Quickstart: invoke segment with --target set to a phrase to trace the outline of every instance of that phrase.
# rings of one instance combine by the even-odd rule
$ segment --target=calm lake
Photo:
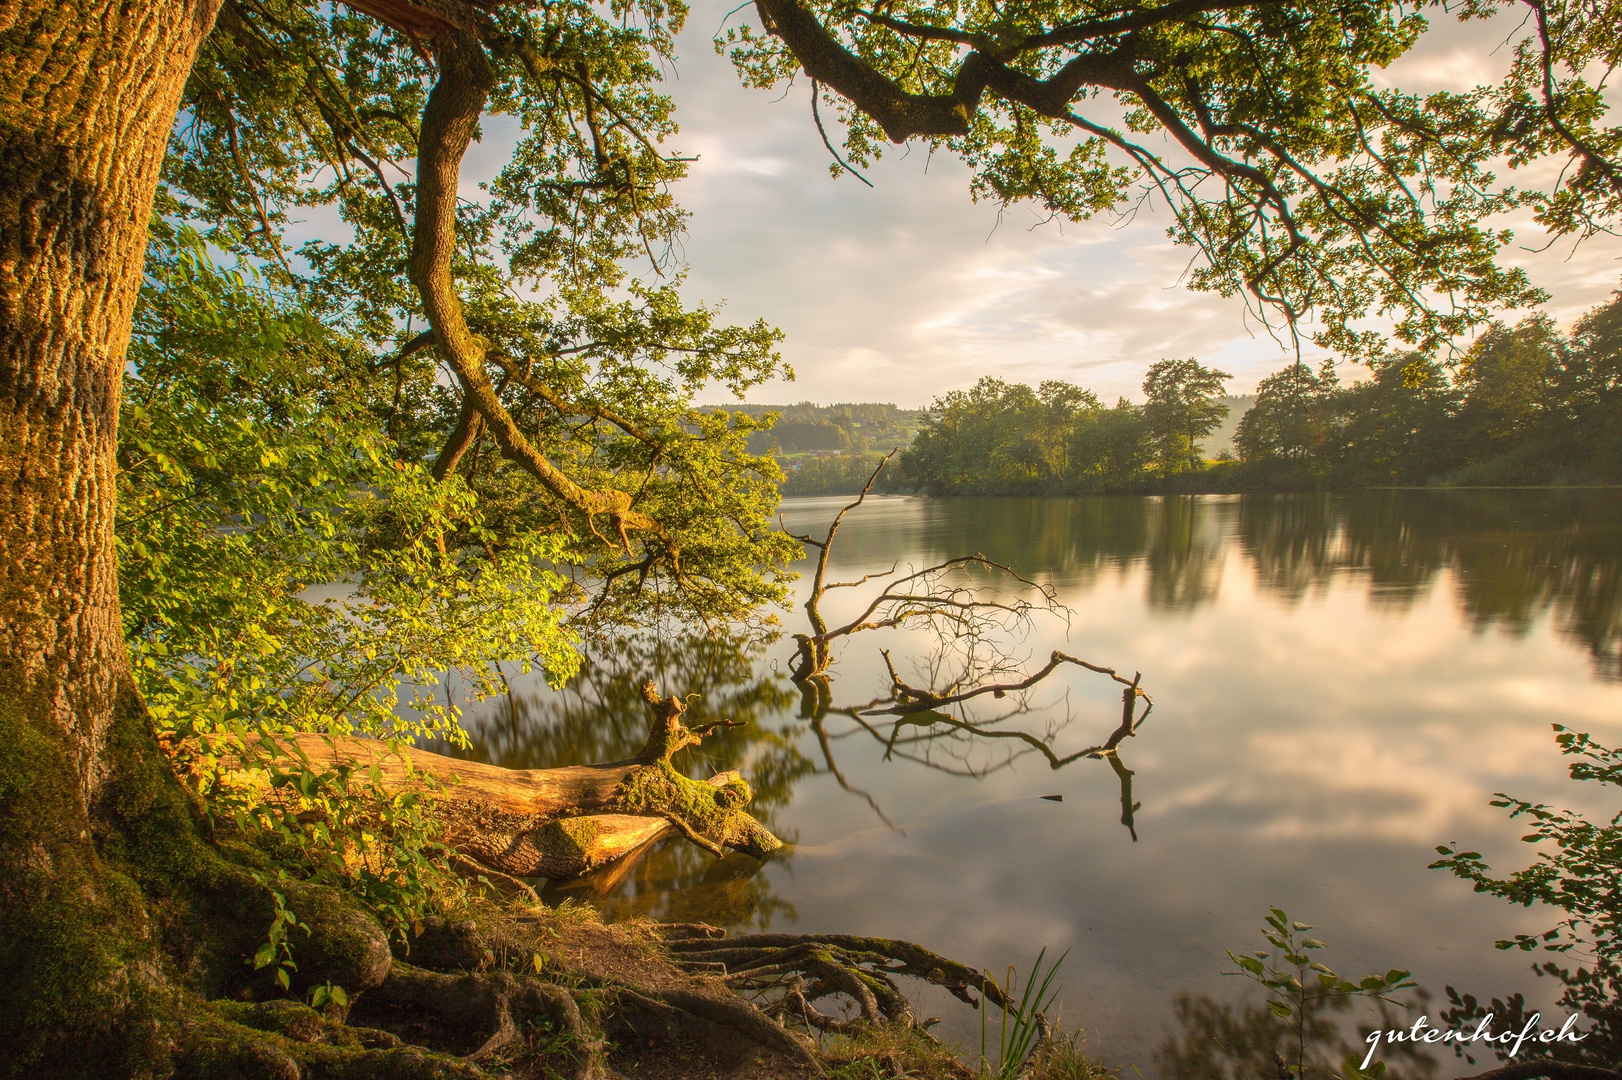
[[[870,633],[853,636],[836,655],[832,711],[814,720],[786,675],[793,647],[786,637],[755,652],[693,639],[632,642],[593,657],[580,679],[561,692],[515,677],[512,696],[468,708],[478,757],[527,769],[628,757],[646,734],[636,686],[652,677],[668,692],[699,693],[692,716],[749,719],[751,726],[704,745],[691,773],[741,767],[756,790],[755,812],[792,847],[764,867],[736,854],[719,863],[685,842],[666,842],[633,864],[553,892],[595,904],[605,915],[903,937],[995,973],[1068,950],[1061,973],[1063,1019],[1086,1029],[1091,1051],[1147,1077],[1197,1074],[1186,1048],[1209,1042],[1220,1006],[1261,1001],[1229,969],[1225,949],[1256,951],[1265,910],[1281,906],[1329,943],[1322,959],[1346,976],[1408,967],[1438,1005],[1448,984],[1485,998],[1516,990],[1547,998],[1524,954],[1495,951],[1493,940],[1553,925],[1546,912],[1511,907],[1428,865],[1439,843],[1477,849],[1501,872],[1531,860],[1519,826],[1488,803],[1500,791],[1610,817],[1601,793],[1568,780],[1549,725],[1558,722],[1622,744],[1622,491],[1398,491],[1339,496],[1040,499],[876,498],[847,518],[832,561],[838,579],[980,552],[1056,588],[1072,619],[1041,623],[1022,648],[1039,665],[1053,647],[1142,676],[1155,708],[1113,762],[1086,758],[1059,770],[1009,741],[926,740],[907,728],[887,756],[891,719],[849,715],[887,690],[880,648],[888,648],[908,681],[923,682],[928,638]],[[1060,754],[1102,742],[1119,720],[1119,688],[1100,676],[1065,668],[1000,725],[1047,736]],[[925,1011],[947,1017],[937,1033],[977,1051],[979,1021],[941,993],[923,992]],[[820,533],[847,497],[786,502],[789,530]],[[829,615],[855,611],[867,588],[830,593]],[[1448,1054],[1434,1076],[1475,1072]],[[1015,711],[1012,699],[978,711],[984,720]],[[798,608],[783,617],[788,632],[805,628]],[[1183,1042],[1182,1066],[1165,1054],[1172,1039]]]

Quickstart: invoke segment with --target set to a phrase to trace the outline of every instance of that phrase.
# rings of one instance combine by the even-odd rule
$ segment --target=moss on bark
[[[77,774],[67,741],[43,732],[13,699],[0,698],[0,896],[8,916],[0,939],[0,1044],[10,1049],[0,1060],[0,1075],[41,1075],[32,1063],[49,1063],[48,1076],[106,1075],[110,1067],[131,1078],[162,1072],[168,1064],[167,1049],[160,1029],[174,1008],[174,994],[164,980],[153,920],[148,917],[144,879],[159,880],[185,843],[176,839],[159,842],[165,822],[154,822],[137,833],[136,852],[155,861],[150,867],[129,859],[130,843],[102,856],[90,842],[93,827],[80,801]],[[115,720],[115,734],[131,725],[127,710]],[[118,770],[139,779],[140,763]]]
[[[268,891],[251,872],[264,858],[245,843],[213,844],[192,797],[176,778],[155,740],[137,695],[125,692],[107,740],[114,765],[91,817],[80,807],[69,748],[26,721],[13,702],[0,700],[0,894],[9,920],[0,942],[0,1027],[0,1076],[105,1077],[167,1076],[178,1064],[183,1075],[292,1076],[282,1060],[303,1060],[209,999],[226,994],[260,998],[277,992],[268,971],[255,972],[249,960],[264,937],[275,910]],[[293,882],[283,892],[310,934],[295,931],[295,990],[330,981],[356,992],[382,982],[391,961],[386,935],[367,912],[337,890]],[[333,1075],[339,1060],[327,1053],[315,1075]],[[399,1075],[470,1075],[412,1067]]]

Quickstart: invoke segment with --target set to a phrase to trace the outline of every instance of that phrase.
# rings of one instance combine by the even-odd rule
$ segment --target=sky
[[[828,175],[829,156],[812,121],[807,84],[769,91],[747,89],[709,42],[737,0],[696,0],[667,83],[682,130],[668,146],[698,158],[675,194],[692,215],[685,244],[688,301],[725,302],[724,317],[743,324],[762,317],[786,333],[782,351],[798,378],[764,384],[746,396],[753,403],[884,401],[915,408],[987,375],[1033,383],[1053,377],[1089,387],[1103,399],[1138,398],[1145,369],[1158,359],[1192,356],[1232,374],[1229,393],[1246,393],[1293,357],[1245,312],[1243,301],[1194,292],[1179,284],[1191,253],[1166,239],[1169,212],[1140,213],[1134,221],[1041,222],[1034,209],[972,202],[966,168],[945,153],[930,158],[921,146],[891,148],[866,174],[874,186]],[[1513,22],[1440,25],[1384,76],[1408,90],[1460,89],[1497,78],[1509,62],[1502,42]],[[1553,295],[1546,308],[1563,326],[1611,296],[1622,279],[1622,240],[1603,236],[1572,251],[1569,242],[1541,254],[1519,249],[1504,253]],[[493,173],[511,145],[494,124],[468,157],[466,179]],[[1541,246],[1546,240],[1529,218],[1509,221],[1520,245]],[[703,399],[717,404],[730,398],[720,389]],[[751,6],[731,18],[752,18]]]

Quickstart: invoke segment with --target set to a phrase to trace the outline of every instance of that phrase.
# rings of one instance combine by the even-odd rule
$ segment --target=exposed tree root
[[[685,976],[665,964],[645,960],[640,971],[600,971],[589,960],[573,965],[538,947],[555,945],[546,933],[520,923],[499,925],[490,939],[474,923],[428,920],[412,944],[413,965],[398,960],[380,986],[361,994],[346,1019],[360,1030],[375,1031],[481,1068],[501,1065],[523,1076],[528,1065],[574,1080],[604,1076],[604,1032],[634,1039],[733,1044],[735,1056],[751,1057],[763,1052],[776,1059],[783,1075],[823,1073],[808,1038],[790,1031],[717,982]]]
[[[212,1002],[183,1039],[179,1075],[194,1078],[459,1078],[555,1076],[578,1080],[612,1077],[605,1036],[620,1046],[682,1047],[702,1061],[705,1073],[741,1077],[823,1076],[825,1060],[805,1032],[815,1030],[862,1038],[881,1030],[928,1043],[929,1020],[919,1021],[896,979],[904,975],[943,987],[966,1003],[1014,1008],[997,984],[980,973],[909,942],[843,935],[759,934],[730,939],[703,923],[653,927],[657,944],[633,931],[592,926],[594,948],[569,938],[569,929],[539,911],[513,919],[494,912],[486,924],[429,919],[413,937],[381,983],[357,995],[352,1007],[322,1013],[290,1001]],[[818,1008],[816,1003],[842,999],[855,1006],[846,1018]],[[665,1049],[660,1061],[682,1076],[681,1054]],[[581,945],[579,963],[559,956]]]
[[[483,1077],[612,1079],[616,1062],[643,1077],[772,1080],[825,1075],[810,1029],[855,1031],[826,1002],[847,997],[867,1021],[919,1043],[922,1029],[895,980],[902,975],[922,977],[972,1002],[971,990],[998,1004],[1003,996],[976,972],[908,943],[868,938],[761,934],[728,941],[703,924],[674,925],[657,931],[607,926],[518,900],[471,899],[473,919],[425,918],[392,940],[357,900],[335,889],[286,880],[277,889],[300,924],[288,937],[294,964],[289,992],[251,962],[276,911],[261,880],[265,853],[227,832],[204,833],[143,716],[131,713],[116,733],[120,764],[103,811],[106,858],[150,876],[156,927],[144,977],[156,988],[138,1054],[78,1053],[68,1039],[0,1063],[0,1076],[177,1077],[189,1080],[479,1080]],[[660,760],[670,747],[702,736],[681,726],[679,704],[656,696],[662,705],[647,753]],[[686,779],[724,816],[740,794],[728,779],[708,786]],[[299,1002],[324,987],[329,992],[320,1012]],[[698,822],[713,837],[716,817]],[[94,1033],[92,1015],[78,1029]]]
[[[673,961],[685,970],[710,974],[759,1005],[763,1013],[783,1023],[801,1022],[808,1028],[845,1035],[865,1027],[881,1026],[926,1031],[938,1018],[918,1020],[896,977],[907,976],[939,986],[976,1009],[988,1005],[1014,1010],[1016,1006],[997,983],[975,970],[906,941],[845,935],[758,934],[726,939],[716,928],[684,924],[660,930]],[[854,1014],[844,1018],[817,1009],[817,1001],[844,999],[854,1007]],[[1041,1034],[1033,1054],[1048,1042],[1049,1024],[1039,1013],[1034,1019]]]

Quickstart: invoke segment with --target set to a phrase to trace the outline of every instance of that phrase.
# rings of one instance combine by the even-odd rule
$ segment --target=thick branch
[[[628,547],[627,529],[663,533],[655,520],[631,508],[632,495],[615,490],[588,491],[553,465],[528,439],[502,404],[485,366],[486,342],[469,331],[450,269],[456,246],[457,189],[460,165],[496,77],[476,34],[461,30],[439,40],[437,50],[440,72],[424,110],[419,147],[417,212],[409,274],[421,297],[440,348],[465,388],[465,393],[492,432],[503,454],[534,475],[547,490],[586,516],[608,514],[621,541]]]
[[[563,417],[582,416],[612,424],[649,447],[656,449],[661,445],[657,438],[634,422],[607,408],[569,401],[543,381],[520,369],[500,353],[492,352],[491,357],[503,370],[510,379],[547,403]]]
[[[878,122],[890,139],[898,143],[917,135],[962,135],[968,132],[970,118],[977,108],[984,81],[967,77],[982,53],[972,52],[965,60],[953,95],[922,95],[907,93],[866,61],[849,51],[811,14],[793,0],[756,0],[756,7],[767,30],[785,39],[809,77],[833,87]]]
[[[471,395],[464,392],[456,425],[436,459],[432,468],[433,479],[441,482],[454,473],[461,458],[482,433],[483,421],[472,400]]]

